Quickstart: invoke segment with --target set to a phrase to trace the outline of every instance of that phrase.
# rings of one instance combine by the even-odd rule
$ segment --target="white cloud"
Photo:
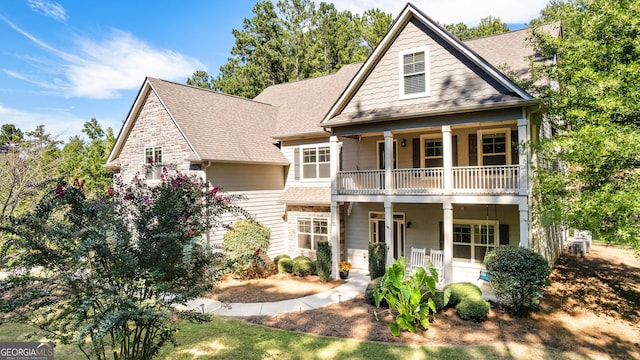
[[[41,0],[27,0],[28,4],[30,8],[36,12],[53,19],[62,22],[66,22],[67,18],[66,9],[57,2],[52,2]]]
[[[470,26],[477,26],[482,18],[490,16],[499,17],[502,22],[512,24],[524,24],[539,16],[540,12],[547,4],[549,0],[529,0],[525,1],[519,0],[411,0],[412,4],[434,20],[442,24],[450,24],[462,22]],[[355,13],[361,14],[366,10],[372,8],[378,8],[386,12],[391,12],[394,19],[404,7],[407,2],[394,0],[341,0],[334,5],[340,10],[348,10]]]
[[[153,76],[173,80],[177,79],[184,80],[193,73],[194,69],[202,69],[206,67],[197,60],[170,50],[160,49],[155,49],[146,43],[123,31],[113,30],[112,36],[107,40],[100,42],[85,38],[79,40],[79,53],[83,60],[66,64],[66,80],[69,84],[71,96],[98,98],[112,98],[118,96],[118,90],[138,88],[145,76]]]
[[[6,107],[0,104],[0,114],[1,124],[13,124],[24,132],[34,131],[38,125],[45,125],[45,133],[51,134],[53,138],[65,141],[70,137],[81,133],[84,123],[91,119],[82,119],[66,111],[58,109],[53,109],[45,114],[25,111],[17,109]]]
[[[4,70],[6,74],[46,89],[58,91],[60,95],[68,97],[81,97],[97,99],[109,99],[119,97],[122,90],[130,90],[138,88],[146,76],[160,77],[165,79],[183,81],[197,69],[206,70],[206,66],[196,59],[170,50],[155,48],[129,33],[114,28],[108,38],[101,40],[80,37],[76,39],[74,52],[63,51],[48,44],[20,28],[5,18],[0,16],[12,28],[55,57],[59,63],[56,75],[51,74],[51,67],[37,75],[25,75],[9,69]]]

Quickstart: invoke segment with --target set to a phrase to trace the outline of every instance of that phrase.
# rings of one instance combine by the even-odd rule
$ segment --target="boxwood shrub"
[[[499,300],[508,308],[510,313],[516,315],[524,315],[537,308],[539,299],[542,295],[544,287],[549,284],[549,277],[551,269],[547,260],[541,255],[532,250],[518,247],[506,246],[500,246],[486,254],[484,263],[491,278],[490,282]]]
[[[487,320],[490,309],[490,304],[482,298],[473,296],[470,296],[463,299],[456,307],[456,312],[461,319],[476,322],[481,322]]]
[[[278,261],[278,265],[277,265],[279,273],[292,273],[293,271],[293,260],[289,258],[282,258]]]
[[[291,261],[293,262],[292,267],[292,272],[294,275],[303,277],[311,274],[315,271],[315,267],[312,260],[308,257],[304,256],[297,256]]]
[[[453,283],[446,286],[445,289],[450,288],[451,292],[449,300],[447,306],[454,307],[458,305],[462,300],[468,297],[473,297],[480,298],[482,292],[478,286],[469,282],[462,282],[460,283]]]
[[[281,255],[277,255],[273,260],[274,264],[277,266],[278,266],[278,262],[282,259],[291,259],[291,257],[289,255],[285,254],[279,254]]]

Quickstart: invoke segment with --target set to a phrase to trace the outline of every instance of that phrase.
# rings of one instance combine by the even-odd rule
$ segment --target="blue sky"
[[[121,0],[85,1],[59,0],[11,0],[0,3],[0,110],[0,124],[11,123],[25,131],[33,130],[39,124],[45,125],[45,131],[64,141],[81,131],[83,123],[95,117],[103,127],[112,127],[117,135],[146,75],[183,83],[195,70],[205,70],[216,76],[219,68],[226,62],[235,40],[231,34],[232,28],[241,29],[243,18],[250,18],[256,1],[232,0],[141,1]],[[435,20],[445,24],[462,22],[474,27],[482,17],[495,16],[514,27],[520,27],[539,14],[547,0],[413,0],[413,4]],[[406,3],[395,0],[340,0],[335,2],[337,8],[361,14],[366,9],[377,7],[396,16]]]

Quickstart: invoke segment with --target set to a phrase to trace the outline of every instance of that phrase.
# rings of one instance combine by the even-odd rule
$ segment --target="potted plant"
[[[351,263],[347,261],[343,261],[339,262],[339,275],[341,279],[347,279],[349,274],[349,270],[351,269]]]

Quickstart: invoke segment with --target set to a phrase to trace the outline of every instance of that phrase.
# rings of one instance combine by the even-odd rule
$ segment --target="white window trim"
[[[147,157],[147,150],[151,148],[152,155],[154,159],[154,164],[156,167],[152,173],[152,176],[150,177],[147,176],[147,180],[153,180],[151,181],[160,180],[160,175],[162,171],[162,167],[157,167],[155,160],[155,153],[159,148],[160,152],[161,160],[159,164],[161,166],[164,162],[164,151],[163,146],[144,146],[144,164],[145,168],[148,164]]]
[[[430,96],[430,63],[429,46],[422,46],[400,51],[398,54],[398,66],[399,70],[398,74],[399,86],[399,97],[401,100],[422,97]],[[425,56],[425,91],[419,93],[405,94],[404,81],[404,61],[403,57],[407,54],[417,53],[420,52],[424,52]]]
[[[329,164],[330,167],[331,165],[330,143],[324,143],[323,144],[307,145],[299,145],[299,169],[297,169],[300,181],[305,181],[326,180],[330,179],[330,175],[327,177],[319,177],[320,171],[320,164]],[[305,164],[304,161],[304,151],[307,149],[315,149],[316,153],[316,159],[317,159],[315,163],[316,167],[316,174],[319,176],[305,178],[303,169]],[[319,156],[318,153],[319,148],[323,148],[325,147],[329,148],[329,162],[319,162],[318,159]]]
[[[371,226],[373,222],[381,221],[385,221],[384,217],[386,212],[370,211],[368,216],[369,222],[369,242],[370,244],[374,243],[378,243],[377,238],[378,237],[374,237],[373,227]],[[406,216],[405,212],[393,212],[393,221],[398,221],[403,227],[403,231],[407,232],[406,231]],[[406,240],[406,232],[405,234],[405,242]],[[398,217],[396,220],[396,215]],[[382,216],[381,218],[378,216]]]
[[[484,158],[483,145],[482,138],[484,133],[488,134],[503,133],[505,134],[505,142],[506,140],[505,148],[506,154],[505,152],[506,165],[512,164],[511,153],[511,128],[498,128],[496,129],[479,129],[477,132],[477,143],[478,149],[477,154],[478,157],[477,162],[480,166],[484,166]],[[499,155],[503,153],[495,153]]]
[[[425,140],[430,139],[440,139],[444,140],[442,133],[437,133],[439,134],[431,134],[421,135],[420,138],[420,148],[421,166],[422,168],[426,168],[426,155]],[[444,153],[447,149],[444,149],[444,141],[443,142],[443,156],[439,157],[431,157],[434,158],[444,158]],[[443,162],[444,164],[444,159]]]
[[[296,229],[295,236],[295,242],[297,250],[303,250],[316,251],[318,248],[313,248],[314,240],[316,234],[314,230],[314,225],[313,227],[314,220],[325,220],[327,225],[327,232],[326,236],[328,241],[330,241],[329,237],[331,233],[330,225],[330,221],[329,217],[317,216],[297,216],[295,222]],[[299,246],[299,220],[302,219],[311,220],[311,239],[310,243],[312,248],[305,248]],[[320,235],[326,235],[324,234],[317,234]],[[307,232],[302,234],[308,234]]]
[[[474,225],[492,225],[494,228],[494,244],[490,247],[493,248],[498,247],[500,244],[499,221],[495,220],[481,220],[453,219],[453,225],[470,225],[472,233],[471,234],[471,243],[462,243],[453,241],[454,245],[470,246],[471,251],[470,254],[470,259],[466,259],[454,258],[455,261],[461,261],[465,263],[474,264],[482,264],[482,261],[476,262],[475,257],[475,247],[489,247],[488,245],[475,243],[474,229]]]
[[[384,143],[384,140],[380,140],[376,141],[376,163],[379,171],[380,170],[384,170],[379,166],[380,164],[380,151],[379,151],[381,142],[382,143]],[[395,138],[393,141],[392,149],[395,160],[396,168],[398,168],[398,146],[397,141]],[[397,151],[393,151],[394,148]],[[393,163],[393,158],[392,161]]]

